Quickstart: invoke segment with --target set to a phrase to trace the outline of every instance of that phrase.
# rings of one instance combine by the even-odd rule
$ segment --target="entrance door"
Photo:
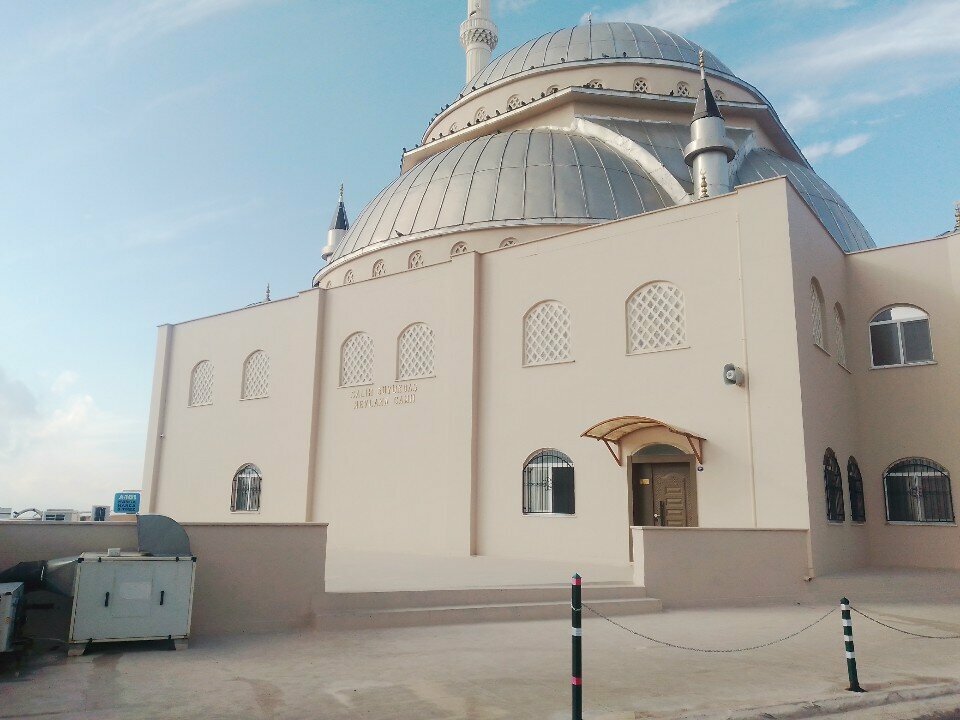
[[[689,463],[657,463],[652,465],[652,480],[654,521],[656,525],[671,527],[685,527],[691,525],[691,510],[688,501]]]

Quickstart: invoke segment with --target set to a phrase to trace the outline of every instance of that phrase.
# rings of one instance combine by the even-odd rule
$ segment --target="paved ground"
[[[17,678],[8,669],[0,672],[0,717],[97,718],[101,720],[147,718],[284,718],[392,720],[500,720],[569,718],[569,628],[565,621],[532,622],[197,639],[188,651],[176,652],[119,644],[67,661],[62,653],[41,655]],[[848,692],[838,613],[797,637],[771,647],[743,653],[706,654],[661,647],[593,618],[585,618],[585,717],[592,719],[695,717],[762,717],[760,708],[788,704],[765,717],[832,717],[835,710],[852,710],[845,718],[960,718],[960,640],[928,640],[901,635],[860,619],[854,622],[863,686],[871,691],[861,697]],[[675,642],[716,648],[757,644],[797,630],[830,608],[822,605],[713,610],[683,610],[619,619],[633,629]],[[960,604],[910,603],[871,606],[880,619],[924,634],[960,634]],[[858,710],[849,703],[884,703]]]

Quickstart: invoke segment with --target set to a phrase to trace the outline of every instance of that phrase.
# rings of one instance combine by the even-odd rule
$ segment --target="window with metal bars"
[[[231,502],[231,512],[255,512],[260,510],[261,486],[262,477],[259,469],[254,464],[246,464],[238,470],[233,479]]]
[[[887,468],[883,475],[887,518],[891,522],[944,523],[955,522],[950,477],[947,469],[930,459],[913,457],[900,460]]]
[[[851,510],[851,518],[853,522],[861,523],[865,522],[865,505],[862,476],[858,463],[854,457],[850,455],[847,465],[847,472],[848,488]]]
[[[528,459],[523,468],[523,514],[560,514],[571,515],[575,512],[574,467],[570,457],[557,449],[544,449],[535,453]]]
[[[845,516],[842,483],[842,473],[834,451],[828,447],[824,455],[823,464],[826,502],[827,518],[829,522],[844,522]]]
[[[928,315],[918,308],[907,306],[893,306],[882,311],[873,317],[870,323],[870,333],[872,366],[878,368],[930,363],[934,361]]]

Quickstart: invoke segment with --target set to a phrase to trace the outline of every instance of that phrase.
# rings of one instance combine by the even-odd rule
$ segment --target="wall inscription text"
[[[354,410],[379,408],[391,406],[415,404],[418,387],[416,383],[396,383],[374,387],[368,386],[351,391],[350,396]]]

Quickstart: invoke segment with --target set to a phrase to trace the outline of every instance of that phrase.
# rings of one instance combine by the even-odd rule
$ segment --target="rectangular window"
[[[928,319],[901,322],[903,337],[904,363],[910,363],[928,362],[933,360],[932,347]]]
[[[902,364],[900,353],[900,348],[898,327],[896,323],[870,325],[873,367],[878,367]]]
[[[552,473],[552,491],[553,513],[574,514],[575,510],[574,481],[574,467],[554,467]]]
[[[888,520],[895,522],[954,522],[948,476],[925,477],[921,475],[903,475],[890,473],[886,478],[887,488]]]

